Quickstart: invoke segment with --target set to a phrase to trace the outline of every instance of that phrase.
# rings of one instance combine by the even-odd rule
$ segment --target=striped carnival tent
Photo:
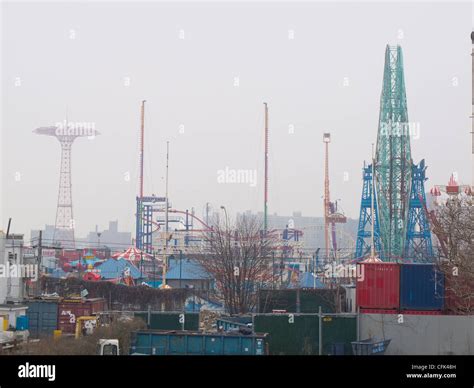
[[[135,247],[131,247],[129,248],[123,252],[119,252],[112,255],[112,258],[117,259],[123,259],[131,262],[136,263],[140,262],[141,260],[146,261],[151,261],[153,260],[153,256],[144,252],[139,249]],[[160,261],[159,259],[156,260]]]

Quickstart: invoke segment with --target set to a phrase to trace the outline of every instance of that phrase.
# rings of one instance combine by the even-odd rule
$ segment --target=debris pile
[[[200,330],[206,332],[213,332],[217,331],[216,325],[216,321],[221,315],[221,313],[213,311],[207,310],[203,310],[201,311],[200,312],[200,317],[199,321],[200,321],[199,327],[200,325]]]

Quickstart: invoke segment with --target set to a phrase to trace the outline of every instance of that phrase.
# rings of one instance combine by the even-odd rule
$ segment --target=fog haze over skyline
[[[358,218],[362,185],[361,174],[364,161],[370,160],[371,144],[376,142],[385,46],[400,44],[403,49],[409,120],[419,130],[411,140],[412,153],[415,163],[424,158],[428,164],[426,190],[437,184],[446,184],[454,171],[462,183],[470,183],[472,163],[470,159],[471,101],[471,52],[472,8],[470,3],[298,3],[281,2],[275,3],[107,3],[2,3],[2,190],[2,229],[9,217],[13,217],[12,232],[25,234],[55,222],[61,148],[55,139],[33,134],[35,128],[52,125],[63,120],[93,123],[101,136],[77,139],[72,150],[72,182],[76,236],[83,236],[95,227],[106,228],[109,220],[119,220],[119,230],[134,231],[135,197],[138,191],[138,146],[140,101],[146,101],[145,194],[165,195],[166,140],[170,142],[169,192],[172,207],[182,210],[194,208],[200,217],[208,201],[216,211],[224,204],[231,214],[248,210],[263,211],[263,102],[269,103],[270,153],[269,214],[290,215],[297,210],[308,216],[323,216],[323,132],[331,132],[330,157],[331,198],[340,200],[341,208],[349,218]],[[218,175],[227,169],[256,171],[255,184],[221,182]]]

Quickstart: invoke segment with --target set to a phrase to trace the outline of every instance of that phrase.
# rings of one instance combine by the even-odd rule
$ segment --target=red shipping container
[[[59,304],[58,311],[58,328],[65,334],[71,334],[75,333],[76,323],[76,319],[82,316],[90,316],[106,310],[106,300],[103,298],[95,298],[93,299],[65,299]]]
[[[399,314],[399,310],[395,309],[362,309],[361,308],[360,313],[367,314]]]
[[[358,275],[356,285],[356,305],[362,309],[399,309],[400,301],[400,266],[395,263],[362,263],[357,265]]]

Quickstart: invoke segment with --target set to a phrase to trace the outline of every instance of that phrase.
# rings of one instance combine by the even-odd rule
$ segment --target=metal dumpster
[[[142,330],[133,333],[130,354],[153,355],[267,355],[267,344],[266,340],[267,334],[259,334],[245,335],[226,333],[208,333],[185,331],[160,331]]]
[[[230,317],[222,317],[216,320],[216,325],[218,329],[221,329],[226,332],[231,331],[237,331],[243,328],[248,329],[252,329],[252,316],[237,316],[233,317],[229,316]]]
[[[370,339],[365,339],[367,340],[357,341],[351,342],[354,355],[383,355],[391,341],[391,339],[384,340]]]

